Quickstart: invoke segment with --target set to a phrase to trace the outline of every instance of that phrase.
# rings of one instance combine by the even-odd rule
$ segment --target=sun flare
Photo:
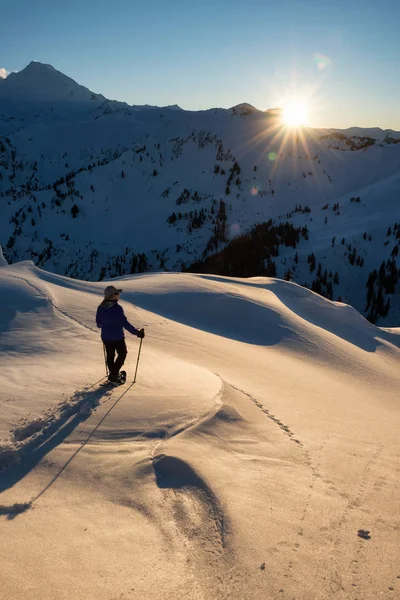
[[[285,105],[283,111],[283,121],[286,126],[294,128],[303,126],[307,125],[308,121],[308,109],[305,103],[297,101],[293,101]]]

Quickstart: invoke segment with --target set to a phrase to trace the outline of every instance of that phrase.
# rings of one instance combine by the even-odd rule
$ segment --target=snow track
[[[102,397],[110,392],[109,388],[97,387],[106,378],[102,378],[91,386],[77,392],[69,399],[61,402],[54,410],[50,411],[41,418],[32,420],[24,419],[19,424],[12,432],[12,441],[0,447],[0,472],[16,463],[19,464],[25,460],[29,463],[32,455],[54,436],[74,417],[82,419],[87,418],[87,408],[95,408],[99,404]]]

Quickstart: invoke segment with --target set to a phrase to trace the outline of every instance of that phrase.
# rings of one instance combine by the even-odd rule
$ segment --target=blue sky
[[[1,0],[0,67],[10,72],[22,70],[32,59],[51,64],[83,85],[110,98],[134,104],[178,104],[187,110],[227,107],[246,101],[261,109],[273,107],[293,97],[305,100],[309,105],[310,125],[326,127],[371,126],[400,129],[400,38],[398,31],[400,20],[400,2],[396,0],[273,0],[212,0],[192,1],[166,0],[96,0]]]

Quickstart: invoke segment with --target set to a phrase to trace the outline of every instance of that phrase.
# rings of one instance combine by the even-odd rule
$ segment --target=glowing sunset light
[[[285,105],[283,111],[283,121],[286,126],[291,127],[300,127],[308,124],[308,109],[304,102],[294,101]]]

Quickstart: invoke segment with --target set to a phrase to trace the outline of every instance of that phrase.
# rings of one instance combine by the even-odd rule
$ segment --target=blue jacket
[[[104,342],[118,341],[124,339],[124,328],[134,335],[138,335],[138,330],[128,322],[122,307],[117,302],[111,303],[108,301],[103,301],[99,306],[97,310],[96,319],[97,327],[101,328],[101,337]]]

